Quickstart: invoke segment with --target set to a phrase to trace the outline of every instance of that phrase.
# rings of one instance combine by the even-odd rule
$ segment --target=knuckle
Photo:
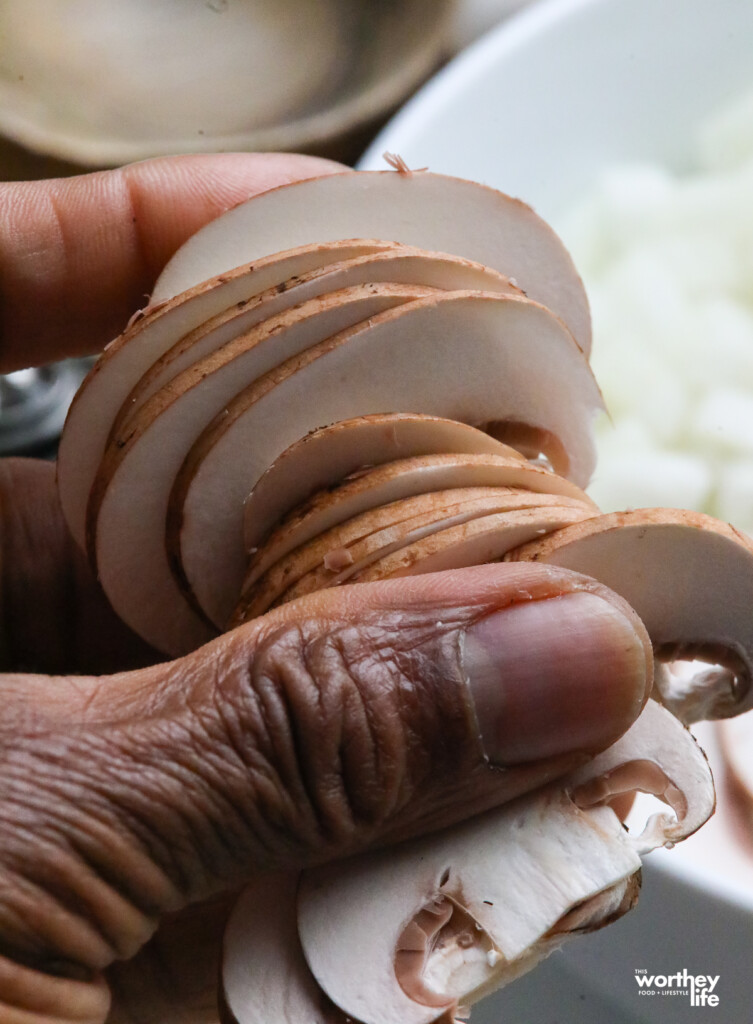
[[[230,749],[253,781],[249,795],[256,805],[242,813],[252,813],[260,828],[276,822],[277,836],[264,838],[276,848],[290,836],[296,837],[299,855],[308,848],[341,850],[364,841],[413,800],[417,790],[448,760],[447,742],[468,745],[468,706],[462,699],[457,657],[450,639],[433,629],[422,630],[401,619],[394,622],[360,620],[358,624],[336,623],[323,631],[321,623],[304,621],[279,627],[262,638],[251,655],[238,642],[230,665],[219,675],[218,710]]]
[[[156,924],[156,907],[151,904],[155,871],[132,838],[127,840],[105,801],[90,784],[95,764],[80,737],[45,732],[0,737],[0,769],[3,781],[0,790],[0,953],[43,972],[53,963],[78,965],[85,971],[97,971],[116,958],[132,955],[151,935]]]

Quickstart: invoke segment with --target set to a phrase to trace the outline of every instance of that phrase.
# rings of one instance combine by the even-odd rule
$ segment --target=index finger
[[[159,271],[182,242],[211,219],[249,197],[290,181],[343,170],[342,166],[324,159],[288,154],[237,154],[166,157],[67,179],[0,185],[0,372],[98,351],[124,328],[131,314],[144,304]]]

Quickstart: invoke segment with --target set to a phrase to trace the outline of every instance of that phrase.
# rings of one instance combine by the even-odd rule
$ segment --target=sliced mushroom
[[[320,989],[309,970],[302,952],[297,928],[296,899],[298,879],[295,874],[279,874],[261,878],[247,887],[234,906],[224,934],[220,993],[224,1019],[228,1018],[232,1024],[357,1024],[334,1005]]]
[[[427,1024],[460,1002],[468,1004],[528,969],[565,939],[569,931],[587,930],[612,919],[630,906],[635,892],[630,883],[640,866],[639,852],[675,840],[698,826],[713,810],[713,787],[710,771],[689,733],[665,710],[650,700],[637,722],[615,746],[568,779],[442,833],[304,873],[298,895],[298,928],[304,955],[317,983],[343,1011],[369,1024],[392,1024],[395,1020]],[[623,769],[622,783],[630,776],[635,788],[654,780],[648,765],[662,778],[679,815],[657,817],[637,839],[628,834],[606,802],[617,787],[611,784]],[[599,789],[601,774],[608,777]]]
[[[498,560],[522,535],[537,535],[546,530],[560,528],[565,523],[592,515],[591,507],[574,502],[561,505],[556,497],[537,502],[533,500],[510,503],[478,502],[465,508],[449,509],[445,517],[435,517],[433,522],[422,525],[417,523],[409,533],[403,533],[400,525],[395,531],[383,530],[353,547],[351,564],[327,574],[327,565],[308,573],[283,593],[282,600],[291,600],[324,587],[357,580],[363,582],[397,575],[414,574]],[[434,569],[424,567],[434,565]]]
[[[503,445],[495,450],[503,454],[473,454],[459,453],[416,456],[391,462],[358,473],[333,490],[319,492],[287,517],[251,558],[243,584],[244,592],[273,564],[298,547],[349,519],[394,502],[445,489],[460,489],[470,487],[514,488],[564,498],[591,508],[595,514],[598,510],[585,493],[569,481],[543,469],[525,462],[517,452],[506,453]],[[245,524],[247,528],[249,508],[247,500]]]
[[[323,265],[307,273],[297,275],[274,285],[252,299],[234,304],[231,308],[204,322],[195,330],[184,336],[152,364],[128,395],[112,428],[112,433],[121,429],[148,398],[184,370],[203,359],[262,321],[313,298],[354,286],[376,283],[427,287],[442,290],[476,290],[507,294],[522,294],[505,277],[478,264],[454,256],[397,246]]]
[[[246,500],[244,512],[244,537],[247,550],[254,553],[288,513],[320,490],[338,484],[357,470],[419,455],[446,453],[494,453],[518,459],[523,458],[515,450],[492,439],[484,432],[459,422],[426,415],[404,413],[400,414],[374,414],[337,422],[315,430],[288,447],[261,476]],[[282,556],[277,553],[261,570]]]
[[[187,652],[222,629],[243,588],[239,617],[326,585],[451,568],[503,558],[545,560],[592,575],[623,595],[644,619],[659,657],[706,657],[723,665],[691,677],[658,670],[656,696],[624,738],[565,780],[440,835],[309,872],[299,886],[296,915],[288,877],[254,887],[237,906],[226,935],[223,1013],[237,1023],[429,1024],[527,970],[570,934],[606,924],[633,905],[642,852],[680,840],[700,826],[713,809],[713,788],[705,759],[671,711],[686,718],[733,714],[753,704],[753,543],[708,517],[657,510],[601,516],[582,491],[594,466],[591,420],[602,401],[586,360],[591,334],[583,287],[558,239],[526,205],[471,183],[427,173],[340,174],[271,190],[218,219],[183,247],[160,277],[153,305],[109,348],[72,409],[61,448],[60,483],[65,514],[78,541],[85,541],[113,607],[140,635],[171,655]],[[627,833],[608,803],[637,789],[652,793],[668,806],[635,836]],[[353,240],[364,233],[396,242]],[[249,934],[257,943],[246,966]]]
[[[298,932],[308,966],[320,987],[345,1013],[369,1024],[427,1024],[461,1003],[473,1003],[475,991],[485,991],[519,975],[560,945],[565,935],[549,936],[562,918],[583,901],[627,879],[640,869],[640,860],[613,811],[602,807],[585,813],[578,810],[563,790],[546,790],[439,834],[303,874],[298,899]]]
[[[753,667],[753,543],[735,529],[700,513],[667,509],[647,509],[599,516],[507,554],[509,560],[545,561],[590,575],[625,597],[645,623],[659,659],[698,659],[717,663],[717,667],[686,676],[672,673],[656,673],[661,700],[684,722],[735,715],[753,706],[751,675]]]
[[[226,624],[239,594],[245,571],[242,504],[265,468],[293,441],[325,422],[387,409],[447,416],[467,422],[508,417],[540,425],[556,434],[569,454],[568,475],[577,483],[587,479],[594,461],[590,423],[602,400],[584,357],[562,325],[543,307],[515,297],[445,292],[386,313],[303,354],[236,399],[204,433],[185,462],[172,493],[168,543],[180,545],[180,564],[196,601],[215,624]],[[315,409],[309,399],[314,393],[319,397]],[[442,383],[450,378],[454,386],[450,390]]]
[[[553,504],[482,516],[456,526],[451,526],[383,557],[363,570],[357,577],[360,582],[368,582],[406,575],[414,575],[478,565],[499,560],[509,551],[536,537],[542,536],[593,516],[593,511],[589,506],[579,505],[563,506]]]
[[[425,172],[404,173],[358,171],[302,181],[265,192],[210,223],[185,243],[164,270],[155,287],[153,299],[159,302],[227,269],[277,251],[327,239],[362,237],[387,238],[432,251],[453,253],[492,268],[513,279],[530,298],[545,305],[563,320],[587,355],[591,346],[590,318],[584,288],[567,251],[553,231],[526,204],[487,187],[464,180]]]
[[[109,600],[120,617],[155,647],[175,655],[192,650],[217,632],[188,599],[173,574],[165,546],[165,529],[170,489],[184,459],[204,427],[231,402],[236,393],[278,362],[278,358],[314,345],[348,325],[420,295],[426,295],[428,290],[392,285],[359,286],[313,300],[261,324],[214,356],[187,370],[145,404],[123,434],[111,440],[92,487],[87,514],[87,548]],[[236,511],[242,517],[242,498]]]
[[[620,793],[641,792],[653,794],[669,806],[672,812],[651,816],[640,833],[630,839],[641,856],[660,846],[670,846],[696,832],[714,812],[715,792],[707,758],[687,728],[668,710],[654,700],[649,700],[639,718],[627,732],[609,748],[570,776],[569,785],[573,799],[582,809],[607,803]]]
[[[287,601],[329,586],[336,586],[361,573],[365,568],[395,551],[414,544],[432,534],[467,522],[472,519],[523,508],[570,505],[584,510],[584,514],[593,514],[592,507],[575,499],[511,488],[457,488],[417,496],[378,507],[333,528],[277,562],[248,588],[244,586],[240,604],[243,610],[240,622],[261,614],[281,600]],[[235,612],[231,625],[239,621]]]
[[[155,361],[181,338],[211,318],[294,276],[339,260],[394,248],[394,243],[372,240],[317,242],[271,256],[264,254],[252,263],[230,270],[226,267],[216,276],[167,301],[153,303],[134,317],[126,331],[106,348],[77,393],[69,411],[59,448],[57,467],[59,495],[69,530],[81,547],[85,547],[85,519],[89,492],[116,416],[132,388]]]

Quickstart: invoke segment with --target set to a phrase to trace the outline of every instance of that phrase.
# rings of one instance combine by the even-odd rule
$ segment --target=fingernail
[[[651,680],[651,657],[647,634],[639,620],[606,599],[589,592],[575,592],[548,599],[512,605],[473,624],[465,633],[462,646],[463,664],[473,699],[480,735],[488,759],[496,765],[511,765],[571,752],[591,752],[604,748],[621,734],[637,716]]]

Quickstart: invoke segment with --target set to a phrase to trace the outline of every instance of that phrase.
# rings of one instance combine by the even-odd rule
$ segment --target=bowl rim
[[[19,109],[18,93],[13,84],[0,77],[0,135],[36,153],[87,167],[112,166],[168,154],[228,151],[289,151],[327,145],[347,134],[363,128],[391,111],[430,74],[441,57],[447,41],[447,29],[456,0],[432,0],[433,17],[399,64],[391,65],[386,72],[353,93],[343,95],[311,113],[291,118],[274,125],[246,129],[222,134],[203,133],[166,138],[158,144],[147,138],[121,139],[114,133],[108,136],[51,127],[34,115],[39,106],[32,93]]]

